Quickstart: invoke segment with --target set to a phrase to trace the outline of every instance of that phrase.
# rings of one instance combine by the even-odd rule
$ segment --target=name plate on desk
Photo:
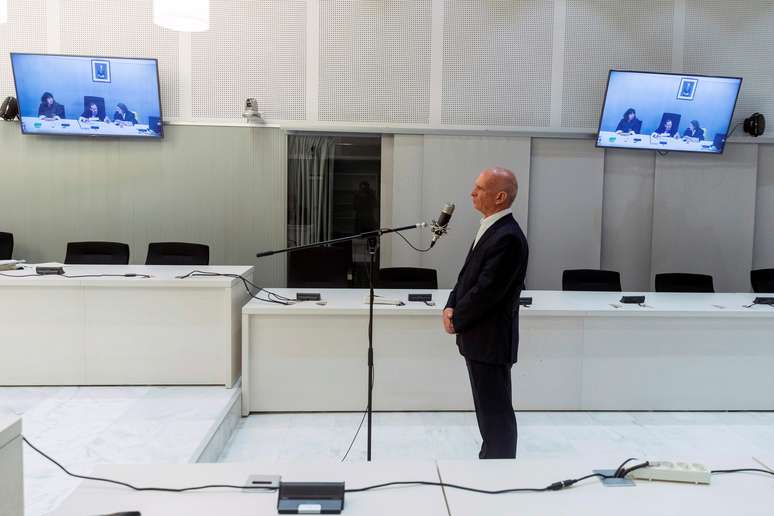
[[[427,302],[432,301],[432,294],[416,293],[408,293],[408,301],[413,302]]]

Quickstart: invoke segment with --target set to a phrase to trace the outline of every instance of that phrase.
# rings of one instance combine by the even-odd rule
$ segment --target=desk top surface
[[[621,514],[675,516],[687,514],[724,515],[730,514],[769,515],[774,498],[774,479],[765,474],[739,474],[714,475],[710,485],[637,481],[634,487],[603,487],[597,479],[590,479],[559,492],[488,495],[447,488],[428,486],[395,487],[345,495],[345,514],[381,516],[407,514],[429,516],[484,514],[488,515],[539,514],[545,516],[579,514],[589,514],[617,516]],[[144,486],[176,488],[217,483],[242,485],[250,474],[281,474],[284,481],[344,481],[348,489],[385,482],[417,480],[448,483],[489,490],[519,488],[542,488],[556,481],[584,476],[597,468],[616,468],[619,458],[611,461],[536,459],[473,461],[343,463],[255,464],[107,465],[96,466],[92,474]],[[181,494],[131,491],[123,487],[85,480],[54,514],[58,516],[78,516],[139,509],[144,516],[235,514],[276,514],[277,493],[219,489]],[[760,467],[751,457],[704,460],[711,469]]]
[[[688,514],[716,515],[741,514],[752,516],[771,514],[771,507],[774,502],[774,477],[761,474],[740,473],[736,474],[713,475],[711,485],[637,481],[634,487],[605,487],[596,479],[589,479],[563,491],[556,492],[507,494],[494,496],[476,494],[453,489],[445,489],[451,515],[484,514],[489,516],[531,514],[546,516],[580,514],[593,514],[599,516],[637,515],[682,516]],[[557,481],[589,475],[593,469],[615,469],[623,458],[612,461],[587,461],[551,459],[543,460],[531,459],[483,461],[438,461],[439,474],[444,482],[478,487],[491,490],[515,488],[541,488]],[[714,459],[694,458],[711,469],[761,468],[751,457]]]
[[[252,464],[111,465],[96,466],[92,474],[144,486],[179,488],[217,483],[221,484],[244,485],[251,474],[280,475],[284,481],[344,481],[348,489],[397,480],[416,480],[437,482],[438,478],[435,462],[331,463],[302,463],[286,465],[256,463]],[[135,492],[123,487],[85,480],[54,514],[58,516],[82,516],[90,514],[107,514],[119,511],[138,510],[145,516],[167,516],[172,515],[203,516],[238,514],[277,515],[277,492],[243,492],[239,490],[215,489],[181,494],[149,492]],[[394,516],[404,514],[414,514],[426,516],[448,516],[441,488],[431,486],[384,489],[367,492],[346,494],[344,514],[355,516]]]
[[[753,317],[774,318],[774,307],[766,305],[756,305],[746,308],[756,296],[767,294],[737,293],[720,293],[710,294],[676,293],[524,291],[522,297],[533,297],[533,305],[520,308],[520,317],[558,316],[577,317],[609,316],[740,317]],[[253,299],[243,309],[243,314],[270,315],[304,315],[332,313],[341,315],[368,313],[368,289],[321,289],[309,288],[305,289],[269,289],[275,293],[295,300],[297,292],[319,292],[326,304],[320,305],[312,301],[301,302],[288,306],[266,303]],[[438,315],[445,306],[450,290],[402,290],[376,289],[375,293],[383,298],[403,300],[405,306],[375,305],[375,313],[379,315]],[[428,306],[421,302],[408,302],[408,293],[430,293],[436,306]],[[619,303],[622,295],[644,295],[646,299],[644,306]]]
[[[0,288],[7,286],[35,286],[39,287],[70,286],[121,287],[230,287],[236,285],[241,286],[241,279],[222,276],[208,277],[201,276],[184,279],[177,278],[193,271],[247,276],[248,281],[252,279],[253,266],[157,266],[135,265],[63,265],[59,263],[36,264],[38,265],[63,266],[66,276],[51,275],[29,276],[35,272],[35,265],[27,265],[24,270],[8,271],[0,271]],[[123,277],[124,274],[150,275],[150,278],[140,277]]]

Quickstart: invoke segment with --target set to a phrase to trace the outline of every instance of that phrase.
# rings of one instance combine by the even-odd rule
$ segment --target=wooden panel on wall
[[[449,288],[453,285],[478,228],[481,215],[473,209],[469,195],[478,174],[487,167],[501,165],[514,171],[521,186],[514,208],[515,216],[526,232],[529,196],[529,139],[518,137],[499,137],[428,135],[423,136],[395,135],[395,168],[393,202],[393,222],[398,225],[416,222],[411,217],[429,222],[437,217],[446,202],[456,203],[456,210],[451,221],[449,233],[428,253],[419,255],[394,237],[392,243],[392,265],[412,265],[438,269],[439,288]],[[432,237],[428,230],[424,230],[416,243],[426,247]]]
[[[594,147],[594,141],[559,139],[532,139],[529,210],[530,214],[529,227],[530,261],[527,278],[527,289],[561,290],[561,276],[564,269],[599,268],[601,249],[604,152]]]
[[[0,124],[0,149],[6,160],[0,192],[0,219],[4,231],[14,232],[16,241],[15,256],[33,262],[64,260],[66,242],[82,240],[109,240],[129,243],[131,250],[131,263],[144,263],[149,241],[185,241],[205,243],[211,246],[211,264],[255,264],[258,250],[277,248],[284,245],[284,211],[286,163],[286,134],[278,129],[257,129],[181,126],[167,127],[163,141],[107,140],[20,135],[18,124]],[[266,286],[284,285],[284,260],[269,258],[259,262],[255,278]]]
[[[686,154],[672,154],[657,157],[655,180],[652,267],[653,273],[674,272],[713,274],[716,292],[745,292],[750,290],[749,271],[752,265],[758,155],[757,145],[728,144],[723,156]]]
[[[653,200],[655,153],[638,151],[606,150],[605,157],[602,232],[601,268],[621,272],[622,288],[627,291],[646,291],[650,289],[650,271],[653,217]]]
[[[759,145],[755,227],[754,246],[753,267],[757,269],[762,268],[774,268],[774,146],[770,145]]]

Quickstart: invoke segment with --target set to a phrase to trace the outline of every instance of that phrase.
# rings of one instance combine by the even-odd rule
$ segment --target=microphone
[[[456,206],[452,203],[446,203],[441,212],[437,221],[433,220],[432,223],[431,230],[434,235],[432,239],[430,247],[432,248],[440,237],[447,233],[447,227]]]

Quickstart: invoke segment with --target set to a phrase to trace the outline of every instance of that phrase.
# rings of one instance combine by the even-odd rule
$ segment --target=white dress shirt
[[[473,246],[475,249],[475,246],[487,230],[500,219],[506,216],[512,216],[512,208],[507,208],[482,219],[476,236],[474,242]]]

